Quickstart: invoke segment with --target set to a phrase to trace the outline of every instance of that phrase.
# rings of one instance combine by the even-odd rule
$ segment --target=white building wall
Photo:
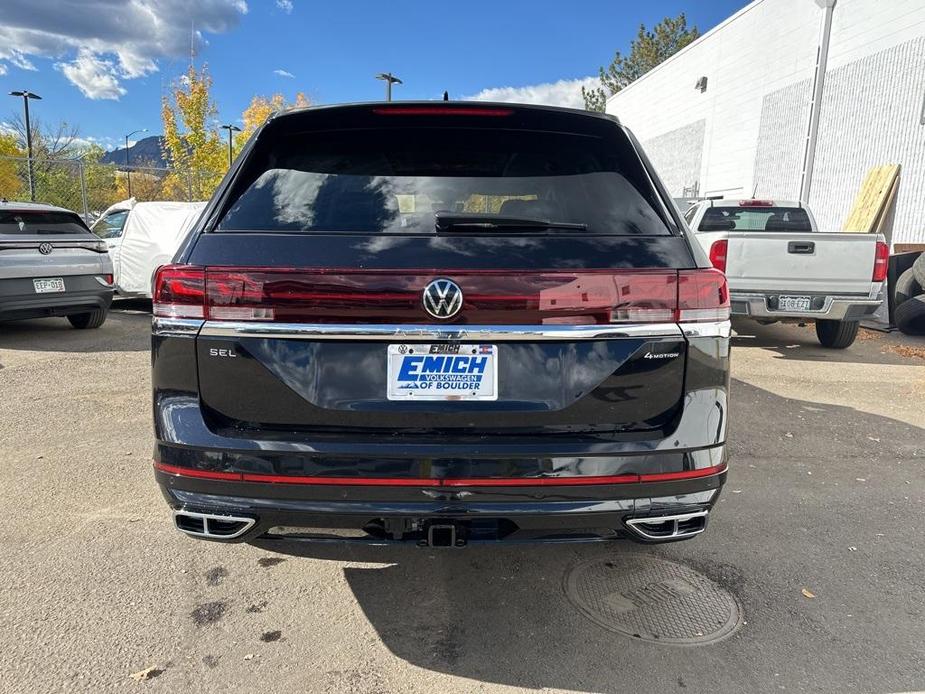
[[[665,184],[679,197],[696,184],[700,196],[762,196],[794,199],[798,196],[816,55],[824,12],[814,0],[756,0],[609,100],[607,108],[636,133],[659,172],[669,171]],[[841,229],[860,184],[871,165],[899,162],[903,167],[893,242],[925,241],[925,224],[916,221],[925,191],[925,124],[921,123],[925,97],[925,0],[836,0],[811,200],[823,228]],[[701,75],[708,79],[704,94],[694,87]]]

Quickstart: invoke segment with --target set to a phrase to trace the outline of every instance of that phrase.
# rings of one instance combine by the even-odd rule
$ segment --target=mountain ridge
[[[140,139],[128,148],[129,161],[132,167],[141,167],[145,166],[161,168],[166,168],[167,164],[162,152],[164,138],[158,134]],[[123,168],[126,164],[126,149],[122,147],[105,153],[101,158],[101,163],[107,164],[111,163]]]

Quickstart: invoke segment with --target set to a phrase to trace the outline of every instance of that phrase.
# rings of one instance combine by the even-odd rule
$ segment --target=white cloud
[[[581,87],[592,88],[599,86],[599,79],[595,77],[588,77],[574,80],[560,80],[556,82],[516,87],[498,87],[485,89],[474,95],[465,97],[463,99],[519,103],[541,104],[577,108],[583,108],[584,104],[581,93]]]
[[[78,55],[77,59],[69,63],[56,63],[55,67],[61,71],[69,81],[73,83],[87,97],[91,99],[105,99],[118,100],[127,90],[120,85],[115,64],[87,51],[81,51]]]
[[[1,63],[0,64],[0,76],[7,74],[8,69],[6,65]]]
[[[0,58],[22,69],[35,69],[29,57],[56,59],[56,67],[89,98],[117,99],[126,92],[121,81],[139,78],[157,71],[159,59],[189,55],[191,40],[196,48],[205,44],[204,35],[231,31],[248,9],[245,0],[96,0],[1,0],[0,5]]]
[[[294,7],[292,0],[276,0],[276,6],[287,14],[291,13]]]
[[[276,75],[286,78],[294,78],[295,76],[291,73],[283,69],[277,69],[272,72]]]

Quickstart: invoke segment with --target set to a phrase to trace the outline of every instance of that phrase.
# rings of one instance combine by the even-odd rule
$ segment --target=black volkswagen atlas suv
[[[691,239],[674,205],[633,135],[612,116],[557,108],[462,102],[392,102],[290,110],[271,117],[246,145],[172,263],[158,269],[153,292],[153,398],[156,440],[154,472],[180,532],[214,541],[354,541],[458,548],[474,542],[583,541],[623,537],[647,543],[686,539],[703,532],[726,476],[730,311],[726,280]]]

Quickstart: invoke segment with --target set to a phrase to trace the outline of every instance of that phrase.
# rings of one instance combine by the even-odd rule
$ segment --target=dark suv
[[[402,102],[293,110],[272,117],[246,146],[172,265],[159,269],[154,289],[153,388],[156,439],[154,471],[181,532],[222,542],[264,539],[404,541],[433,546],[459,546],[478,541],[573,541],[622,537],[650,543],[689,538],[703,531],[726,475],[725,437],[728,415],[729,300],[725,280],[690,239],[676,209],[633,136],[613,117],[573,110],[504,104]]]

